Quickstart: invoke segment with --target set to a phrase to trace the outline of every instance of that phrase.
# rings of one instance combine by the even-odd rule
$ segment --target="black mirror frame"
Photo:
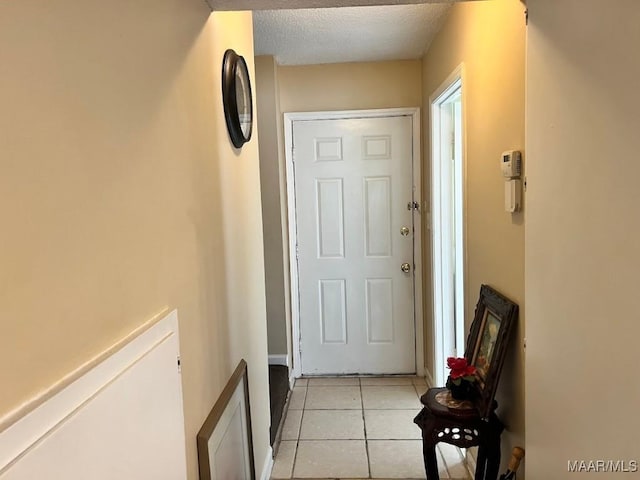
[[[253,128],[253,99],[250,79],[248,69],[244,57],[240,56],[233,49],[228,49],[224,55],[222,67],[222,93],[225,118],[229,135],[233,144],[237,148],[241,148],[244,144],[250,140]],[[240,114],[236,94],[236,73],[238,68],[244,69],[248,80],[247,85],[249,96],[249,107],[250,120],[249,131],[245,137],[240,122]]]
[[[469,365],[475,365],[477,360],[476,355],[483,340],[486,316],[489,312],[501,322],[495,339],[494,350],[484,379],[481,379],[477,372],[474,384],[479,401],[478,407],[481,418],[487,418],[493,409],[493,402],[505,358],[510,335],[518,315],[518,305],[514,303],[492,288],[487,285],[482,285],[480,291],[480,297],[477,304],[474,318],[467,341],[465,352],[465,357]]]

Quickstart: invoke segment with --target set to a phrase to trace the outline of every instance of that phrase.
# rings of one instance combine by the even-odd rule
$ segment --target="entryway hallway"
[[[301,479],[305,478],[324,479],[370,478],[383,479],[424,479],[421,432],[412,420],[421,409],[419,397],[428,389],[423,378],[416,377],[324,377],[320,378],[298,379],[291,394],[271,479]],[[438,449],[438,461],[441,478],[467,480],[471,478],[464,464],[461,452],[455,447],[441,443]]]

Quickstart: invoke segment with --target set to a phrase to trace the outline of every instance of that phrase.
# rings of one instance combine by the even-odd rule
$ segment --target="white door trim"
[[[286,172],[290,277],[291,306],[293,375],[297,378],[301,376],[300,335],[300,322],[299,311],[297,254],[296,250],[297,238],[295,183],[293,159],[293,122],[303,120],[321,120],[402,116],[412,117],[413,150],[412,154],[413,176],[413,200],[421,205],[421,176],[420,108],[406,108],[308,112],[298,112],[284,113],[284,129]],[[424,375],[424,325],[422,307],[422,260],[421,249],[422,241],[421,210],[414,217],[414,309],[416,361],[416,371],[419,376]]]
[[[438,242],[435,237],[436,207],[439,203],[436,197],[440,195],[434,172],[436,159],[434,158],[440,149],[439,144],[439,138],[434,137],[433,133],[440,122],[439,115],[434,115],[436,102],[445,95],[457,84],[462,85],[462,100],[461,104],[462,126],[462,196],[463,214],[462,223],[463,263],[463,288],[465,295],[468,290],[467,277],[468,257],[466,235],[468,230],[467,219],[468,208],[466,190],[467,169],[466,134],[466,107],[467,101],[465,83],[465,67],[462,62],[456,68],[429,97],[429,110],[430,140],[431,144],[430,155],[431,224],[429,228],[431,232],[432,289],[435,289],[439,283],[437,268]],[[434,334],[433,365],[434,372],[430,372],[436,384],[443,386],[445,379],[441,378],[438,372],[443,371],[445,362],[444,353],[444,333],[441,325],[437,320],[439,316],[432,290],[431,297],[433,330]],[[459,348],[458,356],[463,356],[465,341],[465,331],[457,332],[456,344]]]

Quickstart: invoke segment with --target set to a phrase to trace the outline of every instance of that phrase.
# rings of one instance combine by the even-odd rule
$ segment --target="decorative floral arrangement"
[[[451,371],[449,376],[452,382],[456,385],[460,385],[463,380],[466,381],[471,382],[475,381],[476,366],[468,365],[467,358],[447,357],[447,366]]]
[[[476,371],[476,367],[468,364],[466,358],[448,357],[447,360],[447,366],[451,371],[447,381],[446,386],[451,392],[452,398],[461,399],[466,399],[471,393],[471,385],[476,379],[475,375]]]

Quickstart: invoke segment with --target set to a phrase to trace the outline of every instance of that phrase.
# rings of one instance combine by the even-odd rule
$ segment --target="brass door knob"
[[[403,236],[408,236],[410,232],[410,229],[408,227],[404,226],[400,229],[400,234]]]
[[[402,272],[407,273],[409,273],[411,269],[411,267],[409,263],[403,263],[401,266],[401,268]]]

